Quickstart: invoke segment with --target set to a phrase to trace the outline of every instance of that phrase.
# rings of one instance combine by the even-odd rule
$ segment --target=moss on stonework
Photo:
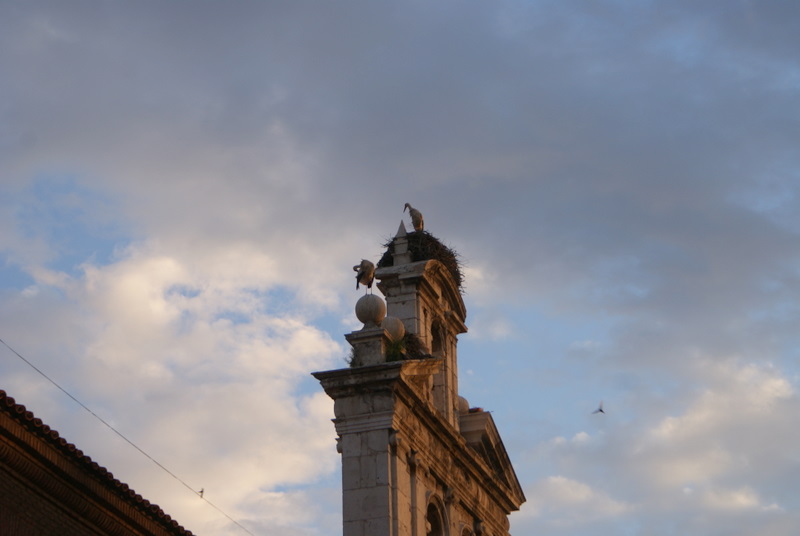
[[[425,350],[419,338],[414,333],[406,333],[403,338],[397,341],[392,341],[387,345],[386,354],[386,361],[389,362],[412,359],[421,359],[433,357],[424,351]]]
[[[407,332],[401,340],[405,353],[405,359],[420,359],[434,357],[427,353],[420,339],[416,334]]]
[[[406,359],[405,350],[404,338],[397,341],[393,341],[389,342],[386,348],[386,362],[393,362],[402,360]]]
[[[463,292],[463,275],[461,269],[461,262],[457,253],[451,248],[445,245],[438,239],[425,230],[407,234],[408,246],[412,262],[424,261],[433,259],[441,262],[450,273],[457,284],[459,291]],[[383,245],[387,248],[377,265],[378,268],[393,266],[394,237]]]

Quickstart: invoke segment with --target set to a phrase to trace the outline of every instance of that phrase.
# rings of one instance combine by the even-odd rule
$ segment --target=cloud
[[[607,517],[617,517],[632,510],[634,506],[610,498],[606,493],[594,489],[587,484],[558,475],[549,477],[539,482],[530,490],[526,490],[526,495],[532,506],[526,510],[526,516],[542,517],[548,523],[558,526],[588,524]]]
[[[351,266],[362,258],[378,259],[409,201],[425,214],[426,228],[459,252],[465,264],[469,332],[459,342],[463,391],[477,405],[493,408],[518,471],[535,497],[518,533],[632,532],[636,526],[652,527],[653,534],[796,534],[792,481],[800,476],[791,449],[797,438],[798,201],[796,7],[783,2],[579,5],[556,2],[380,5],[368,2],[223,5],[115,4],[100,10],[88,3],[2,4],[0,12],[0,175],[0,324],[12,343],[110,420],[146,443],[253,526],[270,533],[313,534],[338,525],[339,503],[329,501],[310,523],[293,523],[285,510],[302,509],[339,485],[314,487],[336,467],[329,404],[307,372],[342,365],[341,331],[355,330]],[[68,410],[44,380],[12,361],[2,363],[5,389],[113,470],[135,464]],[[131,468],[136,488],[182,519],[200,520],[218,534],[226,522],[200,513],[193,494],[149,492],[156,476]],[[602,398],[608,413],[595,420],[588,415]],[[579,512],[576,525],[565,522],[573,505]]]
[[[47,269],[32,273],[41,291],[21,300],[48,300],[48,288],[61,291],[56,310],[45,323],[54,332],[71,325],[76,345],[67,352],[59,351],[49,343],[35,345],[37,366],[52,373],[62,385],[166,467],[212,497],[238,517],[248,517],[255,512],[233,505],[253,503],[254,509],[281,502],[268,499],[276,487],[304,483],[336,470],[336,459],[329,420],[333,402],[321,392],[310,394],[297,389],[310,370],[332,368],[342,348],[309,322],[298,309],[273,304],[269,291],[275,283],[271,271],[259,266],[259,256],[235,247],[221,253],[214,262],[197,265],[153,247],[131,247],[115,262],[103,266],[84,264],[82,275],[75,277]],[[56,410],[44,408],[43,419],[72,423],[60,432],[66,437],[81,437],[98,451],[116,453],[96,458],[124,481],[180,519],[195,520],[189,525],[195,531],[218,523],[218,513],[208,510],[201,513],[174,482],[162,489],[163,475],[145,460],[129,461],[139,455],[96,422],[81,422],[79,407],[67,405]],[[19,325],[18,342],[40,329],[42,322]],[[24,370],[7,385],[11,391],[25,376]],[[274,522],[285,525],[285,515]],[[306,492],[296,491],[295,501]]]
[[[524,461],[560,476],[539,476],[532,490],[525,490],[531,505],[523,508],[517,530],[542,530],[549,526],[587,523],[604,512],[617,517],[608,530],[619,530],[632,523],[645,522],[665,531],[669,524],[661,515],[700,522],[703,515],[711,516],[705,531],[723,525],[726,514],[748,515],[754,533],[771,524],[788,522],[786,512],[796,503],[790,491],[796,472],[795,460],[797,396],[794,388],[782,372],[774,367],[728,361],[706,360],[695,365],[694,380],[703,388],[685,393],[689,398],[681,404],[682,409],[660,415],[651,413],[664,409],[644,406],[636,418],[643,422],[628,422],[615,403],[600,420],[589,421],[602,428],[596,432],[579,431],[570,438],[557,436],[539,444]],[[562,533],[583,534],[578,527]]]
[[[707,388],[697,395],[682,415],[662,418],[637,444],[636,450],[649,461],[645,465],[652,483],[660,487],[669,488],[685,484],[741,482],[764,482],[763,472],[784,471],[793,464],[789,446],[794,440],[792,408],[797,405],[796,393],[785,377],[777,370],[751,365],[734,366],[727,364],[708,363],[706,372],[709,382]]]
[[[760,506],[761,501],[756,493],[751,489],[744,487],[744,488],[724,490],[726,489],[710,490],[704,493],[701,499],[706,507],[714,509],[723,510],[755,509],[760,507],[765,510],[776,510],[780,508],[776,505]]]

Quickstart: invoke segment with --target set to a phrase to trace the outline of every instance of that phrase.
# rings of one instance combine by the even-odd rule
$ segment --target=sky
[[[365,258],[377,261],[411,205],[423,212],[427,230],[458,252],[464,266],[468,333],[459,336],[459,389],[472,405],[491,410],[528,501],[509,518],[515,536],[664,535],[786,536],[800,534],[800,328],[800,3],[789,0],[551,1],[156,2],[0,0],[0,339],[171,472],[172,478],[6,348],[0,345],[0,387],[104,467],[198,535],[322,536],[341,533],[340,473],[331,402],[310,372],[347,367],[346,333],[357,329],[353,265]],[[606,413],[591,415],[602,399]]]

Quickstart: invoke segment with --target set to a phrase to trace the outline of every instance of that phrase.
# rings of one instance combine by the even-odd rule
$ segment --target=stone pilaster
[[[454,427],[458,427],[458,393],[457,336],[467,331],[465,323],[466,311],[456,285],[442,264],[435,260],[427,260],[377,269],[378,287],[386,298],[388,313],[403,321],[406,331],[417,336],[429,353],[435,357],[443,357],[443,368],[434,379],[434,395],[437,408]]]
[[[342,465],[344,536],[425,536],[434,513],[451,535],[463,533],[463,527],[484,527],[483,535],[508,536],[508,517],[525,499],[489,413],[475,412],[460,415],[468,432],[468,439],[450,425],[435,408],[429,392],[434,377],[443,364],[443,359],[432,358],[313,373],[334,401],[334,424],[338,434]]]
[[[410,506],[412,496],[417,495],[410,488],[410,474],[402,431],[407,426],[400,420],[413,407],[430,406],[423,391],[429,379],[441,365],[441,360],[430,359],[400,362],[314,373],[328,395],[334,399],[334,422],[339,438],[339,447],[342,457],[343,514],[344,536],[397,536],[411,534],[413,518]]]

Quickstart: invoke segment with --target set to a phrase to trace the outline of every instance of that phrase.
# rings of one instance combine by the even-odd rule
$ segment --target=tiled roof
[[[0,411],[9,415],[25,428],[61,453],[68,459],[76,463],[88,474],[95,478],[124,501],[168,529],[170,534],[192,536],[192,532],[184,528],[167,514],[157,505],[152,503],[138,494],[126,484],[115,478],[111,472],[91,459],[73,444],[68,442],[49,426],[44,423],[23,405],[17,404],[14,398],[8,395],[4,390],[0,390]]]

